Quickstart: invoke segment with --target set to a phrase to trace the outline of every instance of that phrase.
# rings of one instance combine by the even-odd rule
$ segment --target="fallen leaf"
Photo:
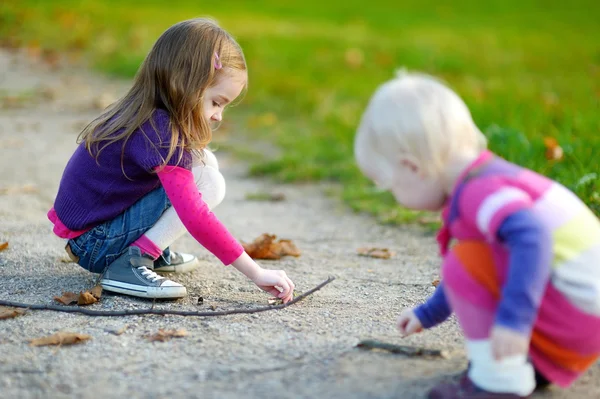
[[[169,340],[173,338],[177,338],[184,337],[188,335],[187,331],[184,329],[174,330],[166,330],[160,329],[156,334],[145,336],[151,342],[159,341],[160,342],[164,342]]]
[[[0,251],[2,251],[8,249],[9,245],[9,243],[7,242],[2,242],[4,243],[0,243]]]
[[[285,194],[281,193],[272,193],[259,192],[255,193],[250,193],[246,194],[246,200],[255,201],[269,201],[276,202],[283,201],[286,199]]]
[[[382,259],[388,259],[395,255],[395,252],[390,250],[386,248],[365,247],[359,248],[357,250],[358,255]]]
[[[281,259],[274,251],[272,251],[271,246],[276,236],[274,235],[270,235],[265,233],[259,237],[249,244],[242,242],[242,245],[251,258],[256,259]]]
[[[55,295],[54,300],[64,305],[70,305],[74,304],[78,302],[79,295],[73,292],[63,292],[61,296],[60,297],[56,296]]]
[[[297,257],[299,257],[301,254],[300,250],[297,247],[291,240],[287,239],[280,239],[278,243],[279,247],[278,253],[282,256],[286,256],[287,255]]]
[[[24,309],[20,309],[4,307],[0,307],[0,319],[7,319],[16,317],[24,314],[25,310]]]
[[[562,159],[564,154],[563,150],[560,146],[555,138],[549,137],[544,137],[544,143],[546,150],[545,156],[549,160],[557,161]]]
[[[276,236],[264,233],[253,241],[252,243],[246,243],[242,242],[242,245],[250,257],[254,259],[264,259],[277,260],[284,256],[293,256],[298,257],[301,253],[294,243],[290,240],[282,239],[276,242]]]
[[[98,285],[89,290],[80,292],[79,294],[72,292],[63,292],[60,297],[54,297],[54,300],[65,305],[72,305],[76,303],[80,306],[84,306],[92,304],[98,302],[101,296],[102,292],[102,287]]]
[[[440,280],[439,279],[435,279],[432,283],[433,286],[436,287],[440,284]]]
[[[29,340],[31,346],[65,345],[69,345],[78,344],[91,339],[91,336],[85,334],[65,332],[58,332],[58,333],[45,337]]]
[[[85,291],[87,292],[80,292],[79,296],[78,297],[77,304],[80,306],[84,306],[96,303],[98,300],[96,297],[89,292]]]

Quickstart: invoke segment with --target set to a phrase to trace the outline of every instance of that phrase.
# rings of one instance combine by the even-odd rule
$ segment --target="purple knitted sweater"
[[[64,225],[72,230],[86,230],[106,221],[113,219],[141,198],[161,185],[158,176],[151,170],[162,164],[168,153],[170,138],[170,117],[164,110],[156,110],[153,117],[156,130],[152,128],[149,120],[140,129],[136,130],[126,144],[122,163],[121,164],[122,142],[112,143],[101,152],[97,162],[86,149],[84,143],[80,144],[65,168],[54,205],[57,216]],[[167,164],[191,170],[192,158],[190,152],[184,152],[180,158],[177,151]]]

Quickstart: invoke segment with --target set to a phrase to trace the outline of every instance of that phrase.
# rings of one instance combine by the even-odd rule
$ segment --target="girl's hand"
[[[529,345],[529,341],[528,337],[514,330],[497,325],[493,327],[491,334],[491,343],[492,353],[496,360],[501,360],[502,358],[517,355],[525,355],[528,353]]]
[[[284,270],[276,270],[260,269],[256,275],[252,280],[259,288],[282,300],[284,304],[292,300],[295,287],[294,283],[289,279]]]
[[[244,251],[238,259],[231,264],[234,267],[255,283],[258,287],[274,296],[283,300],[283,303],[287,303],[293,298],[293,294],[295,287],[294,283],[289,279],[283,270],[266,270],[261,267]]]
[[[403,337],[422,331],[423,327],[420,321],[417,317],[413,309],[406,309],[402,311],[397,320],[397,327]]]

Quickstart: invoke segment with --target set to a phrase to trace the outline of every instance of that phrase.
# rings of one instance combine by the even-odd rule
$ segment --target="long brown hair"
[[[110,106],[81,132],[77,142],[85,142],[86,149],[97,159],[102,150],[113,143],[123,140],[123,150],[133,132],[149,120],[155,130],[152,118],[153,113],[158,107],[166,110],[170,116],[171,136],[168,154],[163,164],[166,164],[179,147],[189,151],[198,151],[206,147],[212,138],[212,131],[208,121],[203,117],[203,98],[205,90],[215,84],[219,76],[228,68],[245,71],[247,67],[242,49],[232,36],[210,19],[198,18],[180,22],[167,29],[158,39],[139,68],[131,88],[126,95]],[[222,68],[216,68],[217,62],[221,62]],[[124,151],[120,157],[122,165]],[[184,152],[179,151],[180,158]]]

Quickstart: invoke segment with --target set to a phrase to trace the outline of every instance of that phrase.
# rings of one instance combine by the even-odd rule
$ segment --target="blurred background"
[[[311,181],[330,180],[340,183],[332,192],[342,197],[353,209],[372,213],[383,222],[405,222],[432,223],[431,217],[397,208],[389,194],[376,191],[356,170],[352,153],[352,141],[360,116],[374,90],[401,68],[423,71],[441,77],[466,100],[480,129],[489,137],[491,149],[508,159],[559,180],[586,201],[596,213],[600,213],[599,170],[600,143],[600,1],[511,0],[499,1],[458,0],[451,2],[420,0],[328,0],[283,1],[279,0],[174,1],[94,0],[2,0],[0,7],[0,45],[5,49],[21,49],[51,65],[59,56],[121,78],[132,78],[149,48],[166,28],[181,20],[199,16],[211,16],[240,41],[249,63],[249,90],[243,101],[228,111],[220,145],[239,154],[252,164],[251,172],[286,181]],[[254,144],[267,141],[280,149],[258,157]],[[12,95],[0,86],[0,96]]]

